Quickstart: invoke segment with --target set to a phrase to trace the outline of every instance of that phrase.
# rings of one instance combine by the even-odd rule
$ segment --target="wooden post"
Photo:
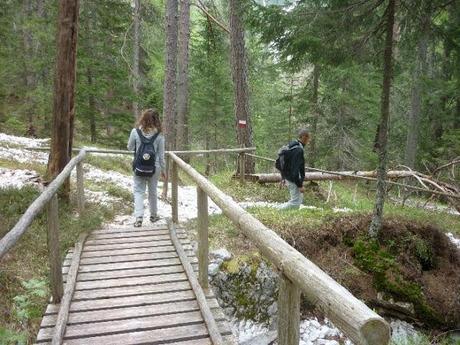
[[[300,289],[285,276],[281,273],[280,280],[278,303],[278,345],[299,345],[300,308]]]
[[[77,181],[77,202],[79,214],[80,216],[83,214],[85,202],[84,187],[84,180],[83,163],[79,162],[76,167]]]
[[[203,289],[208,289],[208,253],[209,249],[208,238],[208,199],[207,195],[201,188],[197,186],[197,199],[198,221],[198,249],[199,271],[199,281]]]
[[[243,152],[239,154],[240,173],[240,177],[241,183],[244,183],[245,179],[245,153]]]
[[[52,300],[54,304],[60,303],[63,293],[63,287],[62,274],[60,250],[59,237],[58,214],[58,199],[57,194],[54,194],[47,206],[48,220],[48,249],[50,265],[50,281],[52,296]]]
[[[166,155],[166,162],[165,166],[166,172],[166,177],[164,181],[163,182],[163,187],[162,198],[165,200],[167,200],[168,185],[170,170],[169,172],[170,163],[170,159],[169,155]]]
[[[177,163],[173,161],[172,164],[172,172],[171,176],[172,190],[172,219],[173,223],[177,224],[178,222],[178,174]]]

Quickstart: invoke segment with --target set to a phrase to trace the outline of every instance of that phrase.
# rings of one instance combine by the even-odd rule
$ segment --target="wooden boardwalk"
[[[139,228],[123,227],[106,229],[95,231],[88,236],[83,248],[74,292],[64,338],[64,344],[175,344],[212,344],[194,293],[171,239],[166,224]],[[59,306],[51,304],[47,308],[36,340],[36,344],[51,344]],[[226,319],[211,290],[205,292],[208,303],[225,342],[229,344],[236,344]],[[187,236],[183,229],[177,229],[177,235],[196,272],[198,265]],[[73,256],[70,250],[63,264],[64,281]]]

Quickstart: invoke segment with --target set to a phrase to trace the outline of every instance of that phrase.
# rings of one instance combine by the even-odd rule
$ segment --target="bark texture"
[[[315,64],[313,71],[313,87],[312,100],[311,98],[312,104],[312,118],[311,125],[310,148],[310,152],[309,157],[306,158],[308,162],[311,167],[315,167],[315,163],[317,158],[316,141],[316,137],[317,129],[319,118],[318,91],[319,87],[319,80],[320,72],[318,64]]]
[[[390,114],[390,98],[392,74],[393,56],[393,41],[395,13],[396,5],[394,0],[389,0],[387,9],[385,46],[384,53],[384,63],[381,108],[381,119],[379,127],[377,144],[378,156],[377,181],[377,188],[375,205],[372,220],[369,229],[369,236],[376,237],[381,229],[382,225],[383,210],[386,192],[386,176],[387,154],[388,130],[388,126]]]
[[[167,0],[166,5],[166,29],[165,71],[163,105],[164,125],[164,132],[166,140],[166,148],[169,150],[175,150],[175,132],[176,110],[176,78],[177,66],[176,68],[178,47],[177,43],[178,37],[178,0]]]
[[[181,0],[180,4],[179,23],[178,56],[178,73],[177,96],[177,113],[176,136],[176,149],[181,150],[188,150],[188,121],[189,99],[189,81],[188,77],[189,71],[189,51],[190,29],[190,0]]]
[[[428,23],[426,18],[422,27],[422,34],[418,41],[417,49],[416,64],[413,73],[412,79],[411,102],[411,107],[408,116],[408,129],[406,141],[405,160],[405,165],[415,169],[415,165],[419,138],[419,130],[422,102],[422,96],[423,78],[426,73],[426,61],[428,41],[428,35],[427,31]]]
[[[140,55],[139,57],[140,45],[140,0],[134,0],[134,31],[133,54],[133,84],[134,100],[132,105],[133,109],[133,116],[136,121],[139,115],[138,95],[139,91],[139,79],[140,81],[139,65]]]
[[[53,116],[53,121],[51,139],[51,147],[50,156],[48,164],[48,174],[52,179],[59,174],[70,160],[72,150],[74,114],[74,101],[76,70],[76,55],[78,31],[79,0],[59,1],[56,71],[54,85]],[[63,196],[68,198],[70,184],[68,179],[64,185]]]
[[[245,49],[244,30],[242,21],[243,15],[241,0],[229,0],[230,41],[232,78],[234,90],[234,109],[237,140],[238,144],[242,147],[252,147],[253,140],[253,136],[250,113],[249,112],[249,91],[247,79],[247,58]],[[245,173],[254,173],[254,160],[248,156],[245,167]],[[241,127],[238,126],[239,121],[246,121],[246,127]]]

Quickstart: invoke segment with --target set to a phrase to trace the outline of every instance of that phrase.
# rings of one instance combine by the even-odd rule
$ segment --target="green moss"
[[[438,326],[442,324],[442,319],[428,304],[422,290],[421,286],[414,282],[406,280],[401,273],[396,262],[395,256],[389,252],[374,239],[360,238],[354,242],[353,249],[354,259],[357,266],[373,275],[374,286],[379,291],[385,292],[393,296],[399,300],[412,303],[418,317],[431,326]]]

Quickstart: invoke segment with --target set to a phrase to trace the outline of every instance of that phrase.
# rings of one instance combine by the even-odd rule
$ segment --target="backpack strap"
[[[151,143],[153,143],[160,133],[160,132],[155,133],[151,138],[147,138],[143,135],[141,130],[138,127],[136,130],[139,137],[142,143],[146,144]]]

